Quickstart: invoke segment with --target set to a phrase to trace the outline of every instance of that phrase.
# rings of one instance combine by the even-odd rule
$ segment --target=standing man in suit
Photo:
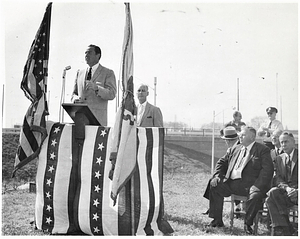
[[[152,105],[148,102],[147,101],[147,96],[149,95],[148,86],[144,84],[141,84],[138,89],[137,92],[137,97],[139,101],[137,105],[137,119],[136,117],[138,127],[163,127],[163,117],[160,108],[157,107]],[[166,219],[164,219],[164,204],[163,197],[161,202],[160,209],[160,213],[161,217],[158,223],[158,228],[162,231],[164,235],[169,235],[174,232],[174,230]]]
[[[258,136],[264,136],[263,143],[271,149],[274,149],[274,146],[271,141],[271,137],[272,133],[276,130],[282,130],[283,132],[283,127],[282,123],[278,120],[276,119],[276,115],[278,111],[275,107],[268,107],[266,110],[269,120],[262,124],[258,130]]]
[[[141,84],[137,91],[137,95],[139,102],[137,106],[137,126],[142,127],[163,127],[163,117],[160,108],[157,107],[152,105],[148,102],[147,101],[147,97],[149,94],[147,85]]]
[[[108,100],[114,100],[116,93],[116,81],[115,76],[113,71],[103,66],[99,62],[101,55],[101,50],[99,46],[93,45],[89,45],[85,53],[85,59],[88,66],[86,69],[78,70],[77,72],[72,98],[73,103],[84,103],[88,105],[92,112],[98,120],[101,125],[106,126],[107,124],[107,110]]]
[[[230,155],[226,155],[217,162],[216,169],[218,169],[211,181],[210,193],[209,197],[210,203],[209,217],[214,219],[209,225],[213,227],[220,227],[224,226],[222,217],[224,197],[228,197],[232,194],[236,194],[248,197],[246,204],[246,210],[244,230],[248,234],[253,234],[253,230],[251,226],[258,211],[262,206],[262,200],[270,188],[274,169],[269,148],[262,144],[255,142],[256,134],[256,130],[252,127],[244,126],[240,134],[240,144],[232,148]]]
[[[295,231],[289,220],[289,212],[288,208],[294,205],[298,205],[298,151],[295,146],[295,142],[294,138],[292,134],[288,132],[284,132],[279,139],[282,147],[284,151],[284,153],[276,157],[275,185],[268,193],[268,196],[266,200],[267,207],[268,207],[274,231],[274,235],[279,236],[283,236],[292,235]]]

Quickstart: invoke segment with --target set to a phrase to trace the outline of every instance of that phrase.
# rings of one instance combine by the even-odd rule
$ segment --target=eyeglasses
[[[146,90],[144,89],[140,89],[136,92],[146,92]]]
[[[267,112],[267,115],[272,115],[274,113],[272,112]]]

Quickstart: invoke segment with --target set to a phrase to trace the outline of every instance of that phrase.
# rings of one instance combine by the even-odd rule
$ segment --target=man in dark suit
[[[163,127],[163,117],[160,108],[157,107],[152,105],[148,102],[147,101],[147,97],[149,94],[147,85],[141,84],[137,91],[137,95],[139,102],[137,106],[137,126],[144,127]]]
[[[220,227],[224,226],[222,217],[224,198],[229,196],[232,194],[237,194],[243,196],[247,196],[245,222],[244,229],[247,234],[253,234],[253,230],[251,226],[258,211],[262,206],[262,200],[265,196],[266,193],[270,188],[274,169],[269,148],[262,144],[255,142],[256,135],[256,131],[253,127],[244,126],[240,134],[240,144],[232,148],[230,155],[226,155],[220,159],[217,163],[216,169],[219,169],[211,181],[210,193],[209,197],[210,203],[209,217],[214,219],[209,225],[213,227]]]
[[[279,155],[283,153],[284,153],[284,152],[281,146],[279,139],[280,135],[284,132],[281,130],[276,130],[272,133],[271,137],[271,141],[274,146],[274,149],[271,149],[270,154],[271,152],[271,157],[273,161],[274,162],[275,162],[275,158]]]
[[[77,72],[72,98],[73,103],[84,103],[88,105],[92,112],[98,120],[101,125],[106,126],[107,124],[107,110],[108,100],[114,100],[116,93],[116,81],[115,76],[113,71],[103,66],[99,62],[101,55],[101,50],[99,46],[93,45],[89,45],[85,53],[85,58],[86,62],[89,67],[85,69],[79,70]]]
[[[268,207],[272,223],[272,227],[274,228],[274,235],[283,236],[292,235],[295,231],[289,220],[289,212],[288,208],[298,203],[298,151],[295,146],[295,142],[294,138],[292,134],[288,132],[283,132],[279,139],[279,140],[284,151],[284,153],[276,157],[276,168],[274,182],[275,180],[275,186],[268,192],[268,196],[266,200],[266,203]]]
[[[274,147],[270,152],[271,156],[274,166],[274,175],[273,179],[274,179],[275,175],[276,168],[276,164],[275,161],[276,157],[284,152],[282,148],[280,143],[279,138],[283,131],[281,130],[276,130],[272,133],[271,137],[271,141]],[[272,187],[273,186],[275,186],[275,181],[273,180]]]

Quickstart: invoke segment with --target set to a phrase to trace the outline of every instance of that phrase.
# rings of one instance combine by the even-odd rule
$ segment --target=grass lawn
[[[3,194],[2,191],[2,235],[23,235],[40,236],[47,235],[42,232],[35,230],[33,225],[30,224],[34,217],[35,195],[34,193],[30,193],[24,190],[11,190],[13,191],[8,191]]]
[[[234,219],[234,224],[232,232],[230,229],[230,220],[229,216],[230,208],[230,202],[224,202],[223,220],[226,227],[220,228],[210,228],[206,226],[213,220],[206,215],[202,215],[208,208],[208,200],[202,197],[204,192],[209,178],[210,178],[210,168],[198,160],[200,159],[192,159],[177,151],[165,148],[165,153],[169,156],[165,156],[164,187],[165,217],[167,219],[174,230],[173,236],[183,236],[187,235],[192,236],[217,236],[225,235],[244,236],[246,235],[243,230],[243,225],[244,223],[242,219]],[[268,236],[269,234],[266,224],[259,223],[258,235]]]
[[[165,217],[168,221],[174,230],[173,236],[227,236],[231,235],[238,236],[244,236],[243,223],[243,219],[235,219],[232,233],[229,228],[229,217],[230,203],[224,203],[223,220],[226,226],[222,228],[207,228],[206,226],[211,220],[208,216],[200,214],[208,209],[208,201],[202,196],[206,187],[207,182],[210,177],[210,169],[204,162],[204,157],[209,157],[206,155],[189,155],[189,151],[183,152],[172,148],[165,147],[164,168],[164,187]],[[16,186],[22,184],[21,180],[15,179],[13,182],[9,177],[14,161],[16,142],[9,138],[3,141],[2,162],[2,179],[6,181],[2,181],[2,235],[17,235],[44,236],[48,234],[35,230],[33,225],[30,224],[34,217],[35,205],[35,194],[27,192],[29,190],[16,190]],[[26,166],[28,175],[35,176],[36,164],[33,162]],[[265,224],[259,223],[258,235],[268,235],[268,231]],[[25,173],[22,180],[27,177]]]

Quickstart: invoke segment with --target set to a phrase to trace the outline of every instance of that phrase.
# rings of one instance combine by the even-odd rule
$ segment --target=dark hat
[[[267,113],[271,113],[276,112],[277,114],[278,110],[274,107],[268,107],[266,110]]]
[[[238,135],[236,130],[233,126],[229,126],[223,129],[223,136],[220,137],[223,139],[234,139],[238,138]]]

